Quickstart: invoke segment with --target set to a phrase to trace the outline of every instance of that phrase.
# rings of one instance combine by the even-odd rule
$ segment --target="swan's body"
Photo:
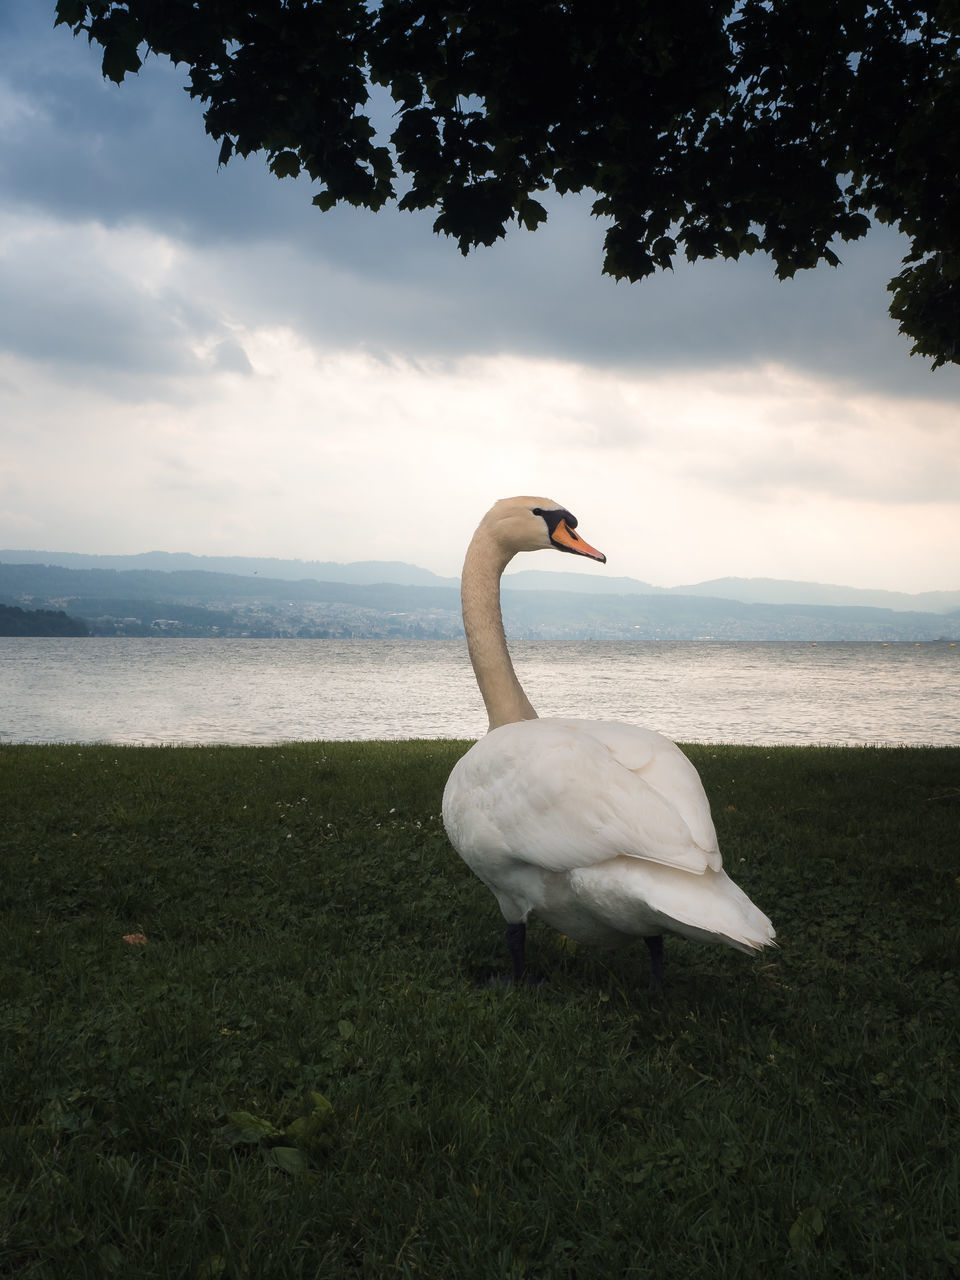
[[[769,920],[724,872],[709,805],[695,768],[672,741],[650,730],[618,723],[567,719],[538,719],[516,677],[508,654],[499,605],[499,579],[515,552],[553,546],[601,560],[605,558],[574,534],[576,519],[547,499],[520,498],[499,501],[482,521],[467,552],[462,581],[464,624],[476,677],[488,711],[491,730],[454,766],[443,795],[443,820],[452,845],[496,897],[506,920],[516,978],[523,976],[524,923],[532,912],[572,939],[612,948],[644,936],[654,961],[654,984],[659,985],[662,969],[661,933],[667,931],[706,941],[717,941],[748,952],[773,943],[774,931]]]

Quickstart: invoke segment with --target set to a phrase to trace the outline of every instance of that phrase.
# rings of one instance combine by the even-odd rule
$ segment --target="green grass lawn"
[[[0,1274],[21,1277],[432,1277],[436,1280],[559,1277],[952,1277],[960,1276],[960,1084],[957,1023],[960,985],[960,749],[689,748],[711,798],[727,869],[774,921],[782,949],[756,957],[668,938],[666,997],[649,996],[646,948],[593,953],[534,925],[527,950],[543,985],[512,992],[486,983],[508,967],[498,906],[447,845],[438,816],[444,779],[465,743],[314,743],[274,748],[7,747],[0,749],[0,1056]]]

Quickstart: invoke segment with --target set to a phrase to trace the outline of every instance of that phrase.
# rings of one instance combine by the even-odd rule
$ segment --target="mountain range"
[[[364,561],[351,564],[249,557],[215,557],[163,552],[126,556],[97,556],[66,552],[0,550],[0,603],[31,609],[58,609],[85,620],[94,634],[305,636],[452,636],[460,633],[458,581],[397,561]],[[772,579],[727,578],[668,589],[632,579],[593,572],[517,570],[503,579],[503,610],[507,628],[514,636],[650,640],[953,640],[960,639],[960,591],[902,593]]]
[[[852,605],[901,610],[939,613],[960,609],[960,590],[909,593],[781,579],[726,577],[693,584],[664,587],[629,577],[610,577],[592,567],[589,573],[517,569],[506,574],[505,585],[514,589],[565,591],[593,594],[660,594],[706,596],[748,603]],[[441,576],[407,562],[374,560],[345,563],[259,557],[211,556],[155,551],[130,555],[96,555],[79,553],[0,549],[0,563],[52,565],[78,569],[198,571],[296,581],[305,579],[356,584],[392,584],[459,588],[459,579]]]

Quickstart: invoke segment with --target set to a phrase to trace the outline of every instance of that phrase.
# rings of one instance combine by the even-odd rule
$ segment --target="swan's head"
[[[587,557],[605,564],[606,556],[583,540],[576,531],[577,518],[561,505],[550,499],[531,497],[517,497],[499,500],[485,516],[482,523],[510,556],[521,551],[532,551],[550,548]]]

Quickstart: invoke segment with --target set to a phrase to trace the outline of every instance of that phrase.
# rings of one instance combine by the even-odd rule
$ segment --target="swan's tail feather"
[[[775,931],[770,920],[739,887],[721,872],[722,880],[715,876],[716,888],[710,903],[710,909],[697,913],[675,908],[673,930],[685,935],[722,943],[748,953],[758,951],[767,946],[775,946]]]
[[[700,941],[721,943],[752,954],[767,946],[775,946],[775,930],[770,920],[722,870],[695,876],[679,870],[638,863],[634,860],[618,859],[599,868],[580,871],[573,878],[572,888],[590,899],[610,926],[626,934],[672,932]]]
[[[775,934],[772,924],[767,920],[768,928],[762,932],[758,930],[749,933],[718,930],[706,930],[684,921],[674,918],[665,918],[663,925],[665,931],[677,933],[699,941],[721,943],[746,953],[753,954],[768,946],[776,947]]]

